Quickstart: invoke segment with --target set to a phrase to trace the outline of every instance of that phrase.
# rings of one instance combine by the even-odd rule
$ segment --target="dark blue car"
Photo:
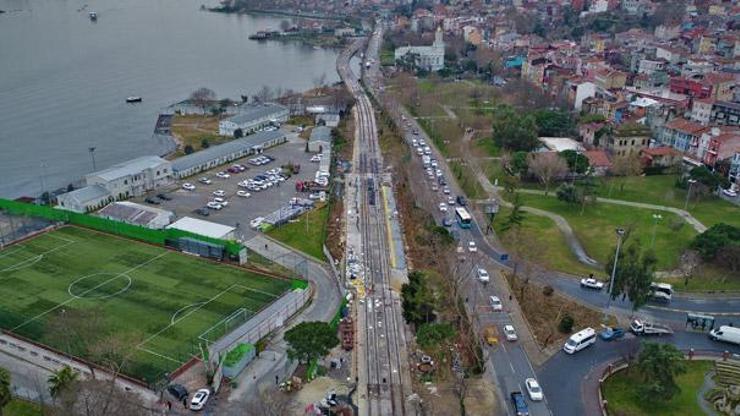
[[[524,397],[522,393],[517,391],[511,393],[511,399],[513,403],[515,411],[517,416],[528,416],[529,414],[527,405]]]
[[[612,328],[608,327],[603,330],[600,334],[601,339],[605,341],[609,341],[623,337],[625,333],[624,329],[620,328]]]

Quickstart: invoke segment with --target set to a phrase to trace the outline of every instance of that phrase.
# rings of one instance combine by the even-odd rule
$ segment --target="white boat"
[[[90,19],[94,21],[97,20],[97,13],[93,11],[90,11],[88,14]]]
[[[142,102],[142,97],[138,96],[131,96],[126,98],[126,102],[129,103],[135,103]]]

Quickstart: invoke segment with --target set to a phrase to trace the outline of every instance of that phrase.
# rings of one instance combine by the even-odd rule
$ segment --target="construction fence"
[[[164,246],[167,241],[172,241],[184,238],[189,238],[222,246],[230,256],[239,256],[242,247],[238,242],[217,239],[175,229],[166,229],[158,230],[125,223],[91,215],[78,213],[50,207],[3,199],[0,199],[0,209],[12,215],[43,218],[51,221],[68,223],[112,234],[145,242]]]

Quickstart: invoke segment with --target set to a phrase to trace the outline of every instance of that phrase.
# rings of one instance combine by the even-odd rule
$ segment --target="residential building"
[[[445,45],[443,39],[443,33],[440,26],[435,33],[435,40],[431,46],[408,46],[396,48],[394,55],[396,61],[403,60],[409,53],[415,58],[415,64],[419,67],[431,71],[438,71],[444,68],[444,57]]]
[[[719,134],[715,135],[713,134],[709,141],[708,149],[701,161],[708,166],[714,167],[716,163],[723,160],[732,159],[736,153],[740,152],[740,131],[736,130],[731,132],[724,132],[718,131]]]
[[[274,103],[261,103],[259,104],[244,104],[239,107],[239,113],[233,116],[219,122],[219,134],[223,136],[234,136],[235,130],[240,129],[244,136],[268,125],[286,122],[289,116],[289,111],[287,107]]]
[[[710,119],[711,123],[715,123],[721,125],[736,126],[740,125],[740,104],[735,102],[722,101],[718,101],[713,103],[711,110]]]
[[[110,192],[102,186],[98,185],[92,185],[56,196],[57,207],[67,210],[82,213],[90,212],[101,208],[113,200]]]
[[[681,152],[689,152],[692,145],[696,148],[699,144],[699,140],[702,134],[708,129],[700,124],[678,117],[662,126],[659,133],[658,138],[659,142],[663,144],[671,147]]]
[[[647,126],[636,123],[625,123],[615,130],[612,135],[608,137],[604,146],[613,156],[624,156],[634,154],[639,154],[639,151],[649,145],[652,132]]]
[[[708,125],[710,121],[710,117],[712,114],[714,100],[706,98],[704,99],[695,99],[692,104],[690,115],[690,119],[704,126]]]
[[[584,152],[584,154],[587,158],[592,172],[595,176],[602,176],[606,175],[611,168],[612,164],[607,154],[604,150],[589,150]]]
[[[324,126],[317,126],[312,129],[308,142],[308,151],[311,152],[322,153],[324,149],[329,149],[331,146],[332,137],[331,136],[331,128]]]
[[[184,178],[215,167],[222,165],[240,158],[254,154],[261,153],[266,149],[278,145],[287,141],[287,134],[278,130],[276,131],[263,131],[238,139],[215,146],[175,159],[172,163],[172,169],[176,178]]]
[[[599,122],[593,122],[579,125],[579,136],[582,142],[586,148],[592,148],[599,147],[599,137],[597,137],[597,133],[607,124]]]
[[[607,90],[620,89],[624,87],[626,83],[626,74],[623,72],[601,67],[603,68],[596,68],[593,72],[593,78],[596,84],[600,87]]]
[[[682,161],[683,157],[681,153],[673,148],[665,146],[650,148],[644,148],[640,150],[641,161],[644,167],[660,167],[665,168],[679,165]]]

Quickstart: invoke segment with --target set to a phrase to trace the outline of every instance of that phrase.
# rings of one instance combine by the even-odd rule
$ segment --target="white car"
[[[193,191],[196,189],[194,185],[190,183],[183,183],[182,186],[182,188],[189,191]]]
[[[207,389],[198,389],[191,400],[190,407],[191,410],[202,410],[210,396],[210,391]]]
[[[454,197],[450,196],[449,196],[447,201],[448,205],[452,206],[455,205],[456,202]]]
[[[318,163],[321,162],[321,156],[319,154],[315,154],[317,155],[312,156],[310,160],[310,162]]]
[[[473,241],[469,241],[468,246],[468,251],[471,252],[477,252],[477,246],[475,242]]]
[[[203,177],[199,179],[199,182],[203,184],[208,185],[212,183],[212,182],[209,178],[205,177]]]
[[[597,290],[602,290],[604,286],[604,283],[594,278],[586,278],[580,280],[580,286],[584,288],[592,289]]]
[[[249,198],[251,195],[250,193],[242,190],[240,190],[236,192],[236,194],[237,196],[245,198]]]
[[[227,173],[223,171],[216,173],[216,176],[222,179],[226,179],[230,178],[230,174]]]
[[[443,202],[439,204],[439,210],[442,212],[447,212],[448,210],[447,204]]]
[[[439,189],[437,185],[432,185],[431,188],[432,191],[437,192]]]
[[[265,220],[264,217],[258,217],[250,221],[250,227],[254,229],[258,228],[264,221]]]
[[[488,283],[490,280],[490,276],[486,269],[482,268],[478,268],[477,271],[477,279],[483,283]]]
[[[445,186],[443,189],[443,193],[447,195],[451,194],[450,193],[450,191],[449,187]]]
[[[731,189],[723,189],[722,192],[725,195],[729,197],[737,197],[738,195],[738,194],[735,190]]]
[[[225,195],[225,191],[221,190],[215,190],[217,191],[213,191],[212,194],[217,197],[224,197]]]
[[[518,340],[518,337],[514,328],[513,325],[504,325],[503,330],[504,334],[507,341],[514,341]]]
[[[536,401],[540,401],[544,398],[542,390],[536,379],[532,378],[527,378],[525,381],[525,386],[531,400]]]
[[[209,201],[206,205],[208,209],[221,210],[223,207],[223,205],[215,201]]]
[[[212,201],[222,205],[222,207],[226,207],[228,205],[228,201],[226,199],[219,197],[215,197]]]
[[[501,311],[503,310],[503,306],[501,300],[496,296],[490,296],[489,299],[493,311]]]

